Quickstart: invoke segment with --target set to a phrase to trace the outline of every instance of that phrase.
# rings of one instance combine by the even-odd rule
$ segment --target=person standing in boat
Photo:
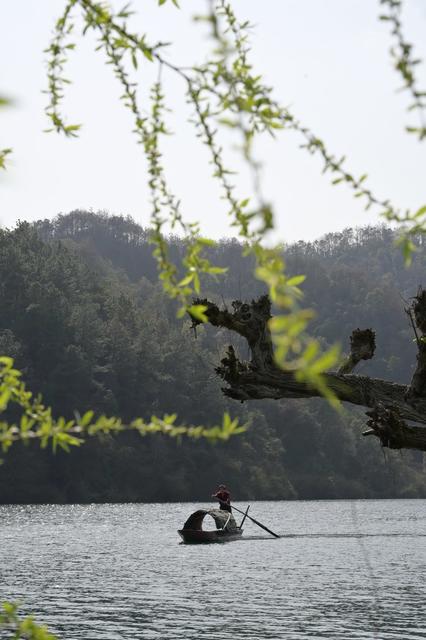
[[[231,502],[231,495],[227,488],[224,484],[220,484],[218,489],[215,494],[212,494],[212,497],[216,498],[220,503],[220,509],[230,512],[232,511]]]

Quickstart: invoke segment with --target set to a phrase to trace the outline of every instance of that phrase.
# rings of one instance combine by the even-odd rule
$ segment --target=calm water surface
[[[245,539],[220,545],[190,546],[180,544],[176,530],[199,504],[154,504],[47,506],[0,506],[0,539],[2,552],[0,570],[0,599],[19,600],[63,640],[171,640],[314,639],[426,639],[425,573],[426,569],[426,500],[406,501],[252,502],[251,514],[284,537],[276,541],[249,522],[245,528]],[[0,632],[1,640],[10,636]]]

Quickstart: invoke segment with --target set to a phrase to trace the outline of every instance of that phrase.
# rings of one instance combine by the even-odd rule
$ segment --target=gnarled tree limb
[[[419,288],[417,296],[413,299],[413,303],[411,309],[407,310],[412,320],[413,316],[416,328],[415,333],[418,351],[417,358],[417,364],[416,369],[413,375],[408,393],[408,398],[414,402],[418,399],[423,399],[426,395],[426,290]]]
[[[351,352],[343,364],[339,368],[338,373],[343,374],[351,373],[360,361],[370,359],[374,356],[375,346],[375,333],[370,329],[361,330],[358,328],[352,332],[350,339]]]
[[[366,435],[375,435],[386,448],[408,448],[426,451],[426,427],[407,425],[406,421],[426,425],[426,333],[426,293],[421,290],[413,301],[413,314],[419,332],[417,366],[411,385],[403,385],[380,379],[356,375],[351,372],[359,362],[373,357],[375,348],[375,333],[370,329],[363,330],[357,329],[351,335],[351,352],[338,371],[324,374],[324,381],[341,401],[369,408]],[[263,399],[306,398],[320,396],[319,391],[296,379],[295,372],[282,370],[274,362],[272,341],[268,323],[271,316],[271,304],[267,295],[248,303],[237,301],[232,302],[232,311],[221,309],[215,304],[207,300],[196,300],[195,304],[205,304],[208,323],[234,331],[246,339],[250,348],[251,358],[248,362],[239,360],[233,347],[229,346],[226,353],[216,371],[227,384],[221,389],[225,395],[241,402],[252,399]],[[193,318],[193,326],[200,322]]]

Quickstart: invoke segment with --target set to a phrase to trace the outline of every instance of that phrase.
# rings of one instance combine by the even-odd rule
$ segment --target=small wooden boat
[[[216,509],[201,509],[191,514],[185,523],[182,529],[178,530],[178,532],[184,542],[188,544],[197,544],[204,543],[225,542],[235,540],[241,538],[243,530],[236,522],[232,514],[228,511]],[[212,517],[216,526],[216,530],[203,530],[202,526],[204,519],[207,515]]]

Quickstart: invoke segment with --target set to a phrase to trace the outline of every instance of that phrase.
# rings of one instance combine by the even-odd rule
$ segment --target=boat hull
[[[185,544],[197,544],[220,543],[240,539],[243,531],[241,530],[230,531],[218,530],[207,531],[203,530],[182,529],[177,531]]]

